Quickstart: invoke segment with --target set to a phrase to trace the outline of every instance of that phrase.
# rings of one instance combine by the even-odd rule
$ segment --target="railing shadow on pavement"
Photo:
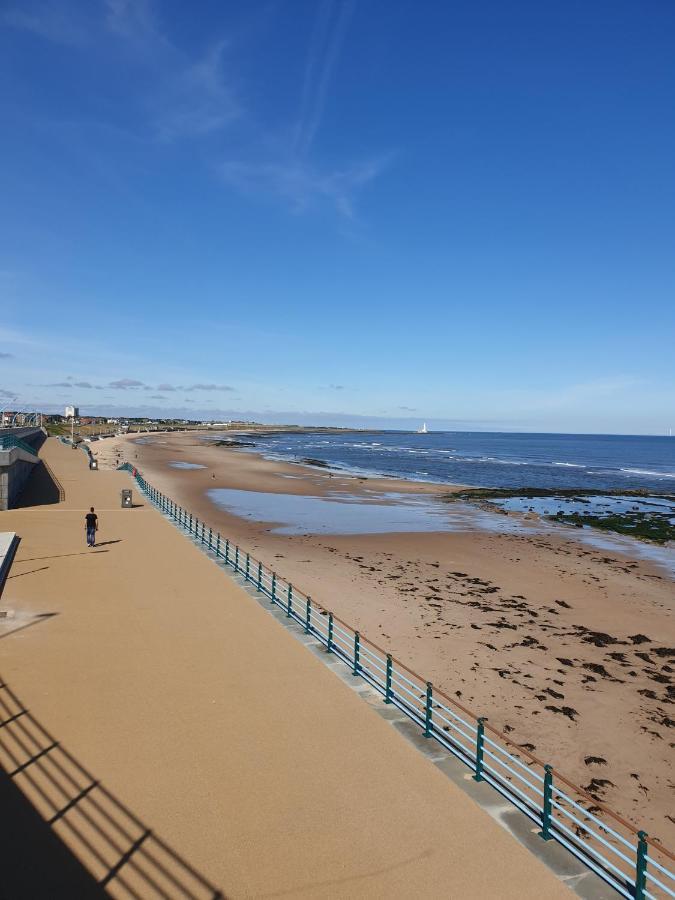
[[[225,895],[167,845],[80,764],[29,712],[6,683],[0,679],[0,845],[3,851],[2,896],[14,900],[47,896],[52,900],[108,897],[173,900],[224,900]]]

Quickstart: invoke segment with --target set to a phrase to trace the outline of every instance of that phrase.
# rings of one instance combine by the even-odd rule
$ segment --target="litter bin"
[[[122,508],[132,508],[132,489],[121,489],[121,504]]]
[[[97,460],[90,456],[89,467],[92,470],[97,470],[98,468],[98,464]]]

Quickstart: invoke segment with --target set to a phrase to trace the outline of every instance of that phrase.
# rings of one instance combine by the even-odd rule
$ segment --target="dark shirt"
[[[87,513],[86,516],[86,523],[88,528],[95,528],[97,524],[97,515],[94,513]]]

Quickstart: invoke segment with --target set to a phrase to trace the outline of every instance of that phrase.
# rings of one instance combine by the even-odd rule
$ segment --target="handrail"
[[[433,739],[472,769],[474,780],[488,783],[540,827],[539,837],[558,842],[621,895],[636,900],[666,897],[675,898],[675,869],[669,869],[666,862],[675,860],[675,854],[596,800],[550,765],[545,763],[477,715],[433,686],[418,674],[237,545],[210,528],[147,482],[138,469],[126,461],[117,469],[131,472],[149,500],[205,549],[244,578],[312,636],[363,679],[423,729],[424,737]],[[537,783],[523,777],[522,770],[533,772]],[[485,747],[486,743],[499,751],[500,759]],[[656,870],[662,879],[669,879],[671,886],[665,885],[652,871]],[[633,852],[633,858],[626,857],[626,846]],[[458,709],[469,721],[453,712]],[[599,816],[611,819],[612,827]],[[571,794],[565,793],[559,785],[564,785]],[[451,729],[464,737],[453,736]],[[460,721],[467,731],[456,725]],[[514,777],[522,783],[514,785]]]
[[[62,502],[65,500],[65,492],[63,487],[60,481],[51,468],[47,462],[43,458],[42,464],[52,480],[56,487],[58,491],[59,497],[59,501]]]

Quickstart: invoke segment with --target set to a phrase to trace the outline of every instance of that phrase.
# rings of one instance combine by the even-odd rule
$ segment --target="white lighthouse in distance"
[[[429,433],[428,431],[426,422],[424,422],[417,432],[419,434],[425,434]]]

